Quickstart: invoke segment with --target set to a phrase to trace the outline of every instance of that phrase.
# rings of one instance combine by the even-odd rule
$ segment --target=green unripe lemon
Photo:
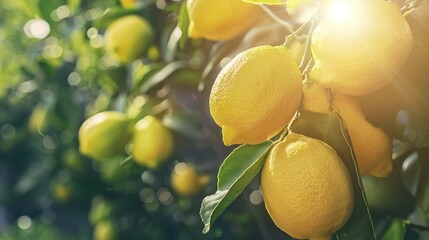
[[[79,130],[79,149],[82,154],[91,157],[95,159],[100,160],[114,156],[123,152],[126,145],[130,137],[129,127],[127,118],[123,113],[111,111],[106,111],[97,114],[87,119],[81,126]]]
[[[121,63],[125,64],[129,63],[138,58],[143,56],[148,48],[151,44],[153,39],[153,30],[149,23],[144,18],[134,15],[129,15],[120,18],[111,23],[109,27],[107,28],[105,36],[105,47],[107,51],[116,55]]]

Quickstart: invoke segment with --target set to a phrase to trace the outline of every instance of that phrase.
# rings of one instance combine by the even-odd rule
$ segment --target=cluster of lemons
[[[137,121],[124,113],[116,111],[102,111],[85,120],[79,130],[79,152],[98,161],[108,161],[115,157],[124,155],[127,148],[134,162],[150,169],[155,169],[171,157],[174,149],[174,137],[172,132],[164,126],[161,120],[154,116],[148,115]],[[154,31],[148,20],[139,15],[132,14],[120,17],[111,22],[105,31],[105,49],[110,56],[117,59],[120,64],[129,64],[147,54],[154,41]],[[196,194],[208,180],[206,176],[200,176],[193,165],[179,162],[171,173],[171,185],[178,194],[185,196]],[[122,8],[139,8],[144,2],[140,0],[120,0]],[[97,230],[101,235],[104,230]]]
[[[107,161],[111,158],[123,154],[128,144],[132,147],[130,152],[133,160],[137,163],[150,169],[155,169],[170,157],[173,151],[174,140],[173,135],[169,129],[165,127],[159,119],[153,116],[149,115],[141,119],[136,124],[130,124],[131,120],[124,113],[113,111],[105,111],[94,115],[86,120],[81,126],[79,132],[79,149],[81,153],[94,159],[100,161]],[[182,162],[176,165],[171,177],[171,184],[175,191],[181,195],[188,196],[195,194],[206,184],[208,180],[206,176],[199,176],[193,166]]]
[[[221,71],[217,77],[211,91],[209,104],[212,117],[222,129],[224,145],[243,144],[258,144],[273,138],[286,128],[300,108],[316,112],[330,114],[339,113],[348,131],[360,174],[386,177],[392,170],[392,137],[366,120],[357,97],[374,92],[391,82],[405,62],[412,48],[413,40],[411,31],[398,6],[393,2],[381,0],[336,0],[332,1],[319,1],[323,4],[341,4],[342,8],[351,10],[340,15],[326,14],[317,14],[315,20],[317,24],[311,33],[311,51],[314,64],[307,74],[303,74],[287,46],[258,46],[244,51],[233,58]],[[346,223],[351,214],[354,204],[353,189],[349,173],[344,163],[333,148],[322,141],[298,134],[289,132],[287,136],[279,140],[270,151],[262,171],[261,182],[266,209],[277,226],[293,237],[301,239],[330,239],[332,234]],[[187,0],[187,8],[191,23],[188,34],[191,38],[202,37],[213,41],[228,40],[246,32],[258,21],[261,11],[259,6],[238,0]]]

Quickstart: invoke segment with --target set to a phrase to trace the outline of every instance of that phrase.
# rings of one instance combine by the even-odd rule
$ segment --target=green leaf
[[[172,74],[176,71],[180,69],[186,68],[188,66],[188,62],[184,60],[180,61],[178,61],[172,62],[167,65],[164,67],[159,71],[153,75],[146,81],[143,83],[140,90],[145,93],[153,87],[159,84],[165,80]]]
[[[338,240],[358,240],[362,239],[369,240],[375,239],[375,235],[371,218],[365,198],[362,182],[356,166],[355,156],[352,148],[350,139],[343,123],[339,115],[330,115],[303,110],[300,110],[298,117],[293,122],[291,125],[291,131],[321,140],[331,146],[343,160],[349,171],[353,183],[355,204],[353,212],[348,222],[339,230],[336,233]]]
[[[284,5],[286,1],[287,0],[241,0],[244,2],[255,4],[260,4],[277,5]]]
[[[266,156],[273,144],[270,140],[258,145],[242,145],[235,149],[225,160],[219,170],[218,176],[217,191],[213,194],[204,198],[201,205],[200,215],[205,226],[203,232],[204,234],[208,232],[212,224],[229,205],[235,200],[258,173],[263,166]]]
[[[82,1],[83,0],[68,0],[67,3],[68,1],[68,5],[72,13],[75,13],[79,8]]]
[[[402,219],[398,219],[398,218],[393,220],[385,233],[382,237],[381,240],[403,240],[405,236],[406,228],[406,227]]]
[[[107,28],[112,22],[121,17],[134,14],[139,15],[142,9],[138,8],[124,9],[124,8],[117,6],[118,7],[113,7],[108,10],[103,16],[97,19],[93,22],[93,24],[96,28],[103,29]]]
[[[52,14],[50,13],[62,4],[60,3],[55,0],[39,0],[38,4],[40,15],[41,13],[41,17],[49,23],[52,24],[53,22],[50,15]]]
[[[173,129],[174,130],[184,136],[191,138],[196,138],[198,134],[198,125],[196,119],[196,117],[192,115],[192,112],[185,112],[185,111],[178,108],[174,108],[173,111],[170,112],[163,117],[163,124],[169,128]]]
[[[182,34],[181,35],[179,42],[179,46],[182,50],[184,48],[186,43],[188,39],[188,30],[190,22],[186,6],[187,2],[186,0],[182,3],[182,4],[179,11],[178,18],[178,22],[177,26],[181,31]]]

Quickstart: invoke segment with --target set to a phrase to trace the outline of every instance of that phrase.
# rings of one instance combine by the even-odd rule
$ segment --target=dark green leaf
[[[149,80],[145,81],[141,87],[141,91],[145,93],[153,87],[167,79],[168,77],[176,71],[183,68],[187,67],[188,65],[187,61],[176,61],[170,63],[148,79]]]
[[[61,5],[58,1],[54,0],[39,0],[38,4],[40,15],[41,13],[41,17],[49,23],[53,23],[53,21],[51,18],[51,12]]]
[[[338,240],[354,240],[363,239],[368,240],[375,239],[375,235],[371,218],[366,202],[361,180],[357,169],[355,158],[350,139],[343,123],[339,115],[330,115],[303,110],[301,110],[296,120],[295,119],[291,126],[291,131],[305,135],[323,141],[335,149],[340,157],[342,158],[348,169],[353,183],[354,191],[355,206],[352,214],[349,220],[336,234]]]
[[[219,170],[218,177],[217,192],[204,198],[201,206],[200,215],[205,226],[204,227],[203,233],[207,233],[209,231],[212,224],[227,207],[234,201],[257,174],[263,166],[266,156],[273,144],[270,140],[258,145],[242,145],[235,149],[225,160]]]
[[[197,136],[198,132],[198,124],[197,124],[195,116],[190,115],[192,114],[176,108],[175,109],[163,117],[163,124],[168,127],[176,131],[181,134],[190,138],[194,138]]]

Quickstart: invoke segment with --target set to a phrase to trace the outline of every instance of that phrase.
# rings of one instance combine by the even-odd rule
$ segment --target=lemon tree
[[[426,239],[429,224],[428,123],[429,4],[427,0],[204,0],[153,1],[137,0],[67,0],[10,1],[0,0],[0,70],[0,190],[0,239],[158,239],[297,239],[382,240]]]

